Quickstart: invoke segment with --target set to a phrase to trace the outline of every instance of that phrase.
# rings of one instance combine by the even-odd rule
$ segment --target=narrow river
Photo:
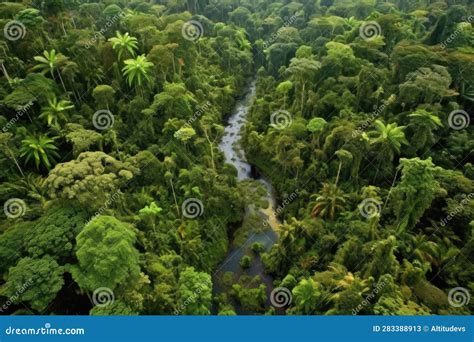
[[[256,256],[249,248],[256,242],[263,244],[267,252],[278,239],[278,235],[277,230],[280,223],[273,213],[276,207],[276,198],[274,189],[270,183],[265,178],[256,175],[252,167],[247,161],[245,157],[245,153],[240,143],[242,135],[242,129],[246,122],[247,116],[255,98],[256,92],[256,80],[249,85],[248,91],[245,97],[237,102],[233,112],[229,118],[224,133],[223,139],[219,146],[220,150],[224,153],[225,157],[226,163],[234,165],[238,172],[238,181],[244,181],[250,179],[256,180],[262,184],[266,192],[262,198],[270,203],[266,209],[259,209],[256,211],[252,205],[247,205],[245,212],[245,217],[256,214],[261,217],[261,228],[266,227],[266,230],[258,232],[250,232],[244,243],[237,246],[232,240],[227,257],[216,269],[213,276],[214,289],[213,290],[215,295],[229,291],[226,287],[218,282],[226,272],[233,272],[235,282],[243,275],[255,276],[259,275],[262,281],[266,286],[267,297],[266,308],[270,305],[270,294],[273,288],[273,279],[270,275],[266,274],[260,256]],[[245,270],[240,267],[240,260],[245,255],[250,255],[254,256],[253,260],[249,268]],[[239,315],[251,314],[251,313],[235,304],[235,310]],[[236,232],[238,234],[239,227]]]

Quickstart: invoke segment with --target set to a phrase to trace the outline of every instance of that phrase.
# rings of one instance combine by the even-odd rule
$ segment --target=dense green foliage
[[[439,314],[469,313],[473,306],[452,307],[447,296],[451,288],[458,286],[473,292],[474,270],[472,266],[472,193],[474,188],[472,168],[473,131],[468,122],[456,128],[449,114],[455,110],[464,110],[466,120],[473,108],[472,99],[463,96],[463,84],[471,84],[474,59],[472,20],[467,19],[472,13],[472,4],[447,2],[401,1],[335,1],[292,3],[279,7],[281,13],[298,16],[293,27],[286,27],[264,54],[258,70],[257,98],[246,127],[244,146],[251,162],[259,167],[275,186],[282,200],[299,188],[298,198],[285,207],[279,241],[263,257],[266,267],[276,277],[275,284],[285,284],[289,276],[298,280],[299,284],[283,285],[293,290],[293,300],[289,312],[299,314]],[[378,26],[373,38],[364,37],[363,26],[375,22]],[[276,112],[282,125],[270,125]],[[309,19],[306,23],[299,10]]]
[[[233,315],[237,313],[268,314],[363,314],[394,315],[471,314],[474,304],[450,305],[449,290],[460,286],[474,295],[474,203],[473,130],[468,121],[474,107],[474,7],[470,1],[299,0],[295,1],[243,0],[141,0],[53,1],[27,0],[0,3],[0,23],[4,33],[0,38],[0,202],[5,204],[0,221],[0,303],[10,301],[9,313],[114,315],[161,314]],[[270,247],[246,238],[265,230],[259,216],[248,214],[249,208],[265,207],[256,181],[237,182],[237,169],[225,162],[220,146],[226,119],[254,76],[257,80],[256,96],[244,128],[242,144],[248,160],[273,184],[283,208],[274,214],[281,219],[277,242]],[[239,275],[228,271],[218,279],[214,276],[229,252],[242,247]],[[286,289],[290,300],[282,310],[269,298],[272,287]],[[375,22],[376,36],[367,38],[364,27]],[[465,122],[454,121],[452,113],[464,115]],[[252,274],[260,261],[265,269]]]

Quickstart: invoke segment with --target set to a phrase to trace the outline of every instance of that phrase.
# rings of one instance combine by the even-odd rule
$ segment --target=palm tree
[[[246,33],[243,29],[240,29],[235,32],[235,38],[238,46],[240,50],[251,50],[252,46],[250,42],[247,40]]]
[[[432,131],[437,129],[439,127],[444,127],[439,117],[434,114],[423,109],[419,109],[413,113],[409,115],[410,118],[410,122],[414,127],[415,134],[413,144],[418,149],[416,150],[426,149],[428,141],[434,140]]]
[[[60,72],[59,71],[60,66],[68,61],[68,58],[60,53],[56,53],[55,48],[50,51],[44,51],[42,56],[35,56],[33,59],[39,63],[33,67],[33,70],[41,70],[40,72],[43,74],[50,73],[53,79],[55,80],[55,72],[57,72],[61,83],[66,94],[67,91]]]
[[[25,193],[30,198],[34,200],[39,202],[43,207],[47,200],[47,189],[45,186],[45,178],[30,172],[20,177],[13,178],[11,182],[5,182],[6,188],[14,190],[20,193]]]
[[[289,246],[290,246],[295,242],[296,238],[296,229],[294,225],[292,224],[285,223],[280,226],[278,232],[279,230],[280,246],[282,251],[285,256],[286,254]]]
[[[139,87],[142,85],[143,81],[150,81],[149,72],[154,63],[148,61],[145,55],[141,55],[134,59],[129,59],[124,62],[126,66],[121,70],[127,78],[127,81],[130,87],[135,83]]]
[[[56,152],[58,149],[54,142],[55,138],[51,138],[45,135],[41,135],[43,136],[35,137],[31,136],[26,139],[22,141],[22,145],[20,151],[20,156],[24,158],[26,163],[29,163],[33,158],[37,169],[39,169],[42,164],[49,170],[51,167],[51,161],[54,162],[54,158],[60,155]]]
[[[293,87],[293,83],[291,81],[287,80],[287,81],[282,82],[277,86],[276,90],[279,94],[283,94],[283,109],[287,109],[286,108],[287,97],[289,92]]]
[[[346,18],[344,19],[344,23],[347,27],[351,29],[355,27],[360,22],[352,16],[350,18]]]
[[[466,81],[462,80],[461,83],[460,90],[459,92],[461,97],[469,101],[474,102],[474,87],[470,85],[467,85],[466,87]]]
[[[112,44],[113,49],[118,51],[118,59],[121,60],[122,54],[127,53],[130,57],[134,57],[136,54],[135,52],[138,48],[138,40],[134,37],[130,36],[128,32],[122,35],[121,33],[117,31],[116,36],[109,39]]]
[[[406,140],[404,132],[405,126],[399,126],[395,123],[393,123],[386,125],[380,120],[376,120],[374,124],[375,130],[368,133],[368,136],[372,138],[371,144],[379,144],[388,149],[391,154],[397,153],[399,155],[402,144],[408,144],[408,141]]]
[[[62,127],[61,123],[67,120],[64,113],[69,110],[74,108],[73,104],[69,101],[63,100],[58,101],[56,97],[52,97],[54,98],[48,100],[48,106],[43,109],[39,117],[43,119],[46,119],[48,126],[58,128]]]
[[[317,284],[312,278],[307,279],[302,279],[298,285],[296,285],[292,292],[295,302],[295,308],[299,313],[304,314],[311,314],[315,309],[321,294]]]
[[[402,143],[408,145],[408,141],[406,140],[404,132],[405,126],[399,126],[395,123],[391,123],[386,126],[381,120],[377,120],[374,122],[375,130],[369,131],[368,135],[370,139],[370,144],[375,146],[378,153],[379,165],[377,169],[375,177],[376,177],[382,163],[388,165],[392,165],[395,155],[401,154],[400,153]]]
[[[344,205],[345,205],[347,195],[344,194],[336,185],[328,183],[324,183],[321,195],[316,198],[314,207],[313,208],[311,214],[312,217],[320,216],[321,217],[327,217],[332,221],[338,211],[344,211],[345,209]]]

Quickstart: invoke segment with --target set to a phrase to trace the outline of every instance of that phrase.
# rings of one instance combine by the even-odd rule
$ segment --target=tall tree
[[[410,119],[410,124],[415,132],[412,138],[412,144],[416,149],[422,153],[426,151],[434,142],[433,131],[440,127],[444,127],[439,117],[433,113],[423,109],[419,109],[409,115]]]
[[[293,58],[287,70],[291,75],[294,80],[299,86],[299,92],[301,93],[300,108],[301,115],[303,115],[304,103],[305,103],[306,87],[307,83],[312,81],[315,76],[316,72],[321,68],[321,63],[317,61],[307,58]]]
[[[374,148],[374,149],[377,154],[376,158],[378,161],[378,166],[377,171],[378,173],[380,168],[384,169],[385,167],[391,170],[393,161],[396,155],[400,154],[402,144],[408,144],[404,132],[405,126],[399,126],[395,123],[390,123],[386,125],[380,120],[376,120],[374,124],[375,129],[369,132],[368,135],[370,139],[370,143]]]
[[[408,159],[401,159],[399,168],[402,174],[401,181],[393,190],[392,200],[398,224],[398,231],[401,232],[411,229],[415,226],[423,215],[426,209],[428,209],[440,188],[439,183],[435,180],[434,173],[434,165],[431,159],[422,160],[418,158]]]
[[[134,59],[128,59],[124,61],[125,65],[122,70],[123,74],[127,77],[127,81],[130,86],[134,85],[140,87],[142,86],[142,83],[150,81],[150,70],[154,63],[149,62],[145,56],[146,55],[141,55]]]
[[[324,217],[328,217],[331,221],[335,218],[337,211],[345,211],[345,204],[347,195],[344,194],[336,185],[328,183],[324,183],[323,188],[320,194],[316,196],[315,204],[311,212],[311,216],[314,217],[319,216]]]
[[[67,92],[61,73],[59,69],[61,65],[68,61],[67,57],[60,53],[56,53],[56,49],[53,49],[49,51],[44,51],[42,56],[34,56],[34,60],[39,63],[33,67],[33,70],[40,70],[41,73],[45,74],[49,72],[54,80],[55,78],[55,72],[58,76],[65,93],[67,94]]]
[[[136,50],[138,50],[138,40],[134,37],[130,36],[128,32],[122,34],[117,31],[115,37],[109,38],[109,40],[112,44],[113,49],[117,51],[118,55],[118,59],[121,60],[123,56],[127,55],[129,57],[135,57],[136,53]]]

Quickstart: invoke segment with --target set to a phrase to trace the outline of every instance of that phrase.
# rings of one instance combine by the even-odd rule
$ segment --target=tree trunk
[[[305,81],[302,85],[302,90],[301,105],[301,116],[303,116],[304,99],[305,97],[305,83],[306,83]]]
[[[2,71],[4,74],[6,78],[9,83],[11,82],[11,80],[7,71],[4,65],[3,60],[1,63],[1,67]]]
[[[173,183],[172,178],[170,178],[170,182],[173,195],[174,200],[176,207],[178,215],[179,217],[180,215],[179,205],[178,205],[176,196]]]
[[[65,36],[67,36],[67,32],[66,32],[64,24],[62,20],[61,21],[61,27],[63,31]]]
[[[59,73],[59,69],[57,72],[61,83],[63,88],[66,95],[69,99],[69,96],[67,92],[67,90],[64,83],[60,72]]]
[[[19,164],[18,163],[18,162],[11,150],[8,147],[9,154],[10,152],[11,157],[16,165],[22,176],[24,177],[24,174]]]
[[[392,182],[392,184],[388,193],[387,196],[386,200],[382,209],[383,210],[387,204],[388,201],[390,197],[392,190],[395,185],[395,184],[399,170],[397,167],[397,170],[395,174],[394,178]]]
[[[213,142],[212,143],[207,132],[207,130],[204,130],[205,135],[210,147],[211,157],[211,165],[214,172],[216,171],[214,159]]]
[[[340,161],[339,164],[337,175],[335,185],[337,186],[339,180],[341,168],[342,168],[342,161]]]
[[[173,81],[176,73],[176,71],[175,58],[174,53],[172,53],[172,57],[173,71],[173,77],[172,79]]]

